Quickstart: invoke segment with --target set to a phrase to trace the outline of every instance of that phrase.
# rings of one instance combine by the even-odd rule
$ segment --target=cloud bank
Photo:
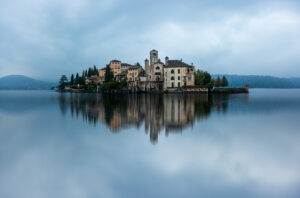
[[[298,54],[300,50],[300,20],[299,3],[295,1],[249,1],[245,2],[235,1],[190,1],[186,2],[169,0],[162,2],[158,1],[144,2],[135,0],[123,1],[115,0],[87,1],[79,0],[53,1],[17,0],[13,1],[4,0],[0,2],[0,76],[11,74],[23,74],[38,78],[55,80],[63,73],[68,75],[82,70],[94,64],[101,68],[110,60],[116,58],[128,63],[142,62],[149,55],[149,51],[154,48],[158,50],[161,58],[168,55],[170,58],[181,59],[189,63],[193,62],[197,68],[207,70],[212,73],[243,74],[254,74],[284,76],[300,76],[300,58]]]

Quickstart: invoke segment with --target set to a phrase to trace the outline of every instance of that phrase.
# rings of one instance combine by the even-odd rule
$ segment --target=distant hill
[[[13,90],[41,90],[50,89],[50,88],[55,86],[56,84],[54,83],[38,80],[28,77],[21,75],[11,75],[7,76],[0,78],[0,89]]]
[[[249,75],[226,75],[225,73],[225,75],[229,82],[229,86],[234,87],[242,87],[245,85],[249,85],[250,88],[300,88],[300,77],[298,78],[282,78],[270,76]],[[213,78],[217,78],[218,76],[222,77],[224,75],[212,75]]]

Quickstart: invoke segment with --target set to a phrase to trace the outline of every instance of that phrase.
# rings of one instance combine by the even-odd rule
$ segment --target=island
[[[224,75],[221,79],[220,75],[214,80],[209,72],[200,70],[195,70],[193,63],[189,64],[184,62],[182,59],[178,60],[173,60],[166,56],[164,62],[159,59],[157,50],[151,50],[149,61],[146,57],[144,64],[144,69],[138,62],[132,65],[133,64],[124,63],[118,60],[112,60],[104,67],[99,69],[95,66],[83,71],[80,76],[78,72],[76,75],[72,74],[69,82],[66,75],[62,75],[59,82],[59,86],[55,89],[60,92],[68,92],[117,93],[137,93],[141,92],[146,93],[151,93],[155,92],[162,93],[249,93],[248,86],[240,88],[229,88],[227,79]]]

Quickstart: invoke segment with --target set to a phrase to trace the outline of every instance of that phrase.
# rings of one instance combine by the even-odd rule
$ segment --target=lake
[[[109,95],[57,93],[52,91],[0,91],[0,197],[11,198],[48,198],[117,197],[228,197],[300,197],[300,89],[251,89],[250,94],[220,95],[211,96],[203,94],[179,95],[171,94],[165,95],[155,94]]]

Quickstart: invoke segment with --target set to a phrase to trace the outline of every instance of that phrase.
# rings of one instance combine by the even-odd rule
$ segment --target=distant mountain
[[[229,82],[229,86],[234,87],[242,87],[248,84],[250,88],[300,88],[300,77],[298,78],[282,78],[270,76],[249,75],[226,75],[225,73],[225,75]],[[224,75],[212,75],[213,78],[217,78],[218,76],[222,77]]]
[[[0,78],[0,89],[13,90],[41,90],[50,89],[50,88],[55,86],[56,84],[54,83],[38,80],[21,75],[10,75],[8,76],[7,76]]]

